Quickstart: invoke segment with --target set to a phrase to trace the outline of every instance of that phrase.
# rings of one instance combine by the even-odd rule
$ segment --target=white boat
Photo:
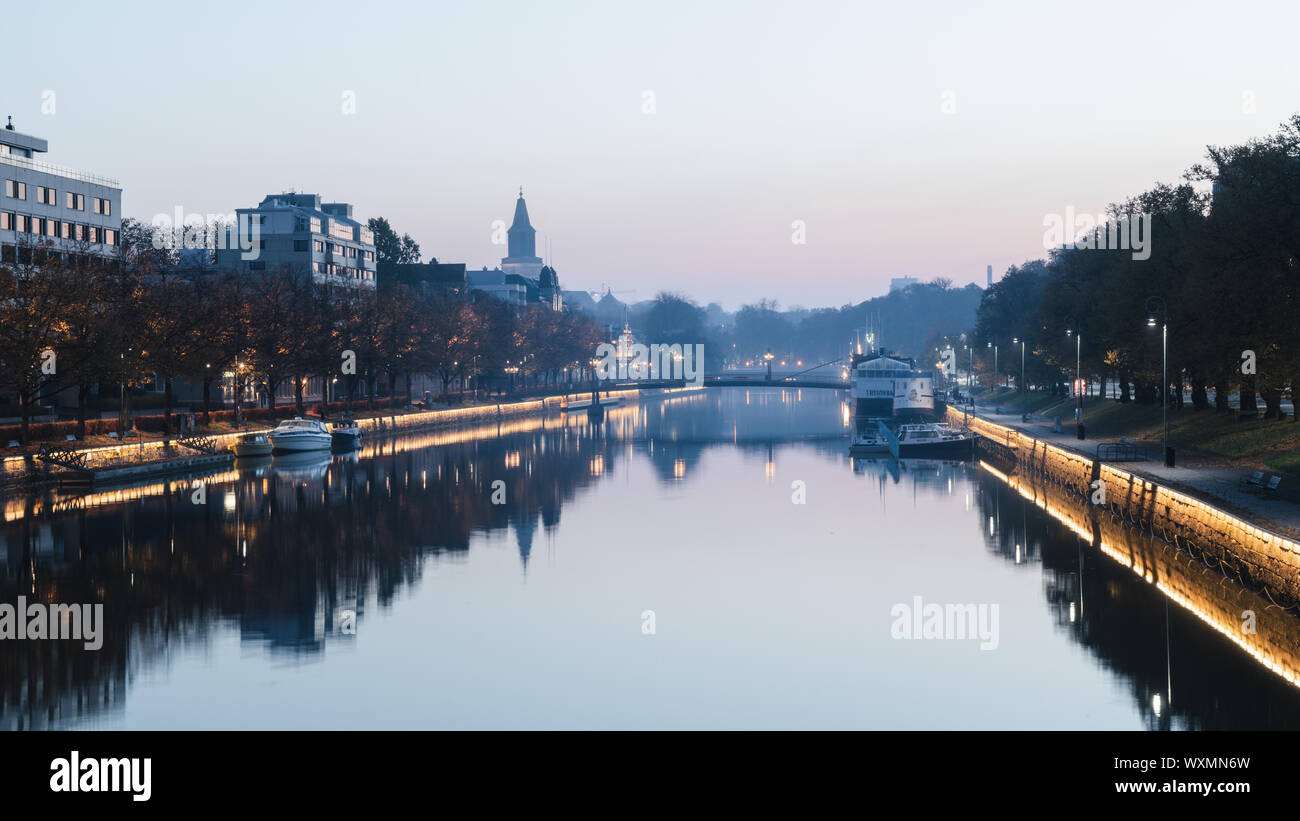
[[[918,418],[933,419],[936,411],[932,374],[914,372],[902,375],[896,380],[892,408],[894,418]]]
[[[850,456],[875,455],[890,454],[889,440],[882,434],[877,432],[861,432],[855,436],[849,447]]]
[[[332,436],[328,427],[321,420],[297,418],[283,421],[268,435],[275,453],[286,453],[320,450],[328,450],[332,443]]]
[[[906,424],[899,427],[897,437],[897,458],[968,458],[973,452],[973,435],[969,432],[953,428],[945,423],[929,423],[925,424]]]
[[[332,445],[337,448],[345,449],[349,448],[354,449],[359,447],[362,434],[360,427],[354,420],[344,419],[334,423],[331,429]]]
[[[272,455],[272,445],[266,433],[250,433],[242,435],[238,438],[232,448],[238,458],[254,458]]]
[[[890,356],[878,352],[866,355],[853,355],[851,366],[852,394],[854,401],[854,413],[860,417],[890,417],[894,411],[895,382],[908,377],[912,370],[911,362],[902,358]]]

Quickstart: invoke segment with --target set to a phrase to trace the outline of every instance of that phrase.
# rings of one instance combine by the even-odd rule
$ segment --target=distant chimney
[[[987,280],[987,287],[991,288],[993,281],[993,272],[992,265],[988,265],[986,270]]]

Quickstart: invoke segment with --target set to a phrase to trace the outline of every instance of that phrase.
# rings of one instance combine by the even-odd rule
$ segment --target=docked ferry
[[[852,358],[852,393],[854,400],[855,414],[861,417],[876,418],[888,418],[894,416],[896,389],[896,382],[909,376],[913,370],[913,365],[909,360],[887,355],[880,351],[870,354],[855,354]]]
[[[894,418],[902,420],[922,420],[931,421],[937,418],[933,374],[926,372],[914,371],[896,379],[892,407],[892,414]]]

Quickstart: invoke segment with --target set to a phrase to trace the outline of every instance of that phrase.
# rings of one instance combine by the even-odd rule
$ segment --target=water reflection
[[[1013,649],[984,657],[945,644],[934,663],[995,666],[973,701],[1014,706],[1025,671],[1080,679],[1072,660],[1083,648],[1105,680],[1122,683],[1128,702],[1118,707],[1102,682],[1074,683],[1079,704],[1057,704],[1062,723],[1088,727],[1090,709],[1152,728],[1296,726],[1297,621],[1147,537],[1089,519],[1087,510],[989,464],[849,459],[843,399],[834,393],[753,389],[696,392],[610,408],[598,424],[582,414],[537,417],[367,441],[360,452],[239,461],[234,469],[76,496],[52,493],[8,500],[0,536],[0,601],[104,602],[107,633],[98,653],[69,642],[0,641],[0,728],[153,725],[168,697],[193,701],[174,727],[247,720],[259,726],[338,726],[341,716],[294,715],[296,704],[331,699],[333,687],[393,670],[365,720],[372,726],[533,726],[979,726],[984,714],[933,698],[951,682],[919,673],[917,647],[880,640],[889,606],[932,584],[1005,602],[1025,631],[1051,624],[1023,659]],[[225,687],[244,688],[259,675],[285,691],[275,709],[224,703],[191,679],[218,678]],[[661,635],[649,646],[637,630],[610,627],[611,614],[640,612],[647,602],[666,602],[661,624],[691,626],[685,638]],[[530,707],[492,689],[524,676],[550,699]],[[1247,638],[1224,632],[1245,608],[1259,612],[1259,632]],[[664,680],[682,683],[666,700],[636,689]],[[794,481],[806,483],[807,504],[790,503]],[[735,697],[737,687],[768,696],[751,704]],[[232,659],[222,653],[232,638],[242,651]],[[432,681],[442,698],[423,696]],[[496,560],[508,548],[512,568]]]

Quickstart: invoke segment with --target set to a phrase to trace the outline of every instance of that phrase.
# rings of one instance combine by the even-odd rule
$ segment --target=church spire
[[[531,224],[521,186],[520,195],[516,202],[514,217],[512,225],[508,230],[508,259],[541,263],[535,252],[535,230]]]

